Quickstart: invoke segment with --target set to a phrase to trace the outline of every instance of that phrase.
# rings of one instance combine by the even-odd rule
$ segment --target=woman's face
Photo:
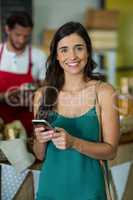
[[[57,60],[58,60],[60,65],[64,70],[65,73],[72,74],[83,74],[84,69],[87,63],[88,58],[88,54],[86,45],[84,40],[78,34],[74,33],[68,36],[67,36],[60,40],[57,46]]]

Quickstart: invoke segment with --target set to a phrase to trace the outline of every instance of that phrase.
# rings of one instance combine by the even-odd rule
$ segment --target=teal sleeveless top
[[[103,173],[100,165],[99,160],[94,159],[90,157],[80,153],[74,149],[61,150],[56,148],[52,142],[49,142],[47,146],[47,152],[46,150],[45,160],[42,166],[39,182],[37,197],[37,200],[107,200],[105,190],[105,186]],[[59,114],[55,113],[55,119],[52,123],[55,127],[59,127],[63,128],[70,134],[76,137],[83,139],[87,141],[98,142],[99,140],[99,123],[96,111],[96,107],[94,107],[84,114],[78,117],[66,117]]]

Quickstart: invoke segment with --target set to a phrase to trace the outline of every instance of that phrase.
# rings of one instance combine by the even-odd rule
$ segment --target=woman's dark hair
[[[44,106],[44,110],[52,110],[56,104],[56,102],[58,95],[57,91],[59,92],[62,88],[64,84],[64,72],[59,63],[57,59],[57,47],[60,40],[69,35],[75,33],[81,37],[85,42],[87,49],[88,55],[88,60],[84,70],[84,76],[85,80],[88,76],[91,79],[98,79],[98,77],[93,75],[92,71],[95,69],[96,65],[92,58],[92,48],[91,41],[87,32],[85,28],[78,22],[70,22],[66,23],[58,29],[53,38],[50,47],[50,54],[47,61],[47,69],[45,81],[45,86],[47,86],[47,88],[45,91],[44,100],[43,98]],[[53,88],[55,88],[55,92],[54,90]],[[52,86],[52,90],[51,88]]]
[[[33,28],[33,23],[31,18],[29,14],[25,11],[17,11],[13,12],[8,18],[7,17],[6,24],[11,30],[14,29],[14,28],[17,24],[23,27],[29,27]]]

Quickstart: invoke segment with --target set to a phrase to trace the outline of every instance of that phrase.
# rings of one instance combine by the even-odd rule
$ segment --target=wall
[[[118,66],[122,65],[123,66],[133,66],[133,0],[112,0],[107,0],[106,3],[106,8],[109,9],[116,9],[120,10],[119,28],[119,36],[118,41],[119,39],[118,54],[117,56],[118,60]]]
[[[33,7],[34,5],[34,20],[35,24],[34,31],[34,43],[38,44],[41,40],[42,35],[44,27],[45,28],[56,28],[63,24],[64,23],[71,20],[75,20],[81,22],[85,21],[84,20],[84,15],[86,8],[90,7],[93,8],[97,8],[99,3],[99,0],[34,0]]]

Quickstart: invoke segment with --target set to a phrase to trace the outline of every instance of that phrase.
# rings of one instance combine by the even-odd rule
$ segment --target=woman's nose
[[[77,56],[75,50],[71,50],[69,56],[70,59],[75,59]]]

